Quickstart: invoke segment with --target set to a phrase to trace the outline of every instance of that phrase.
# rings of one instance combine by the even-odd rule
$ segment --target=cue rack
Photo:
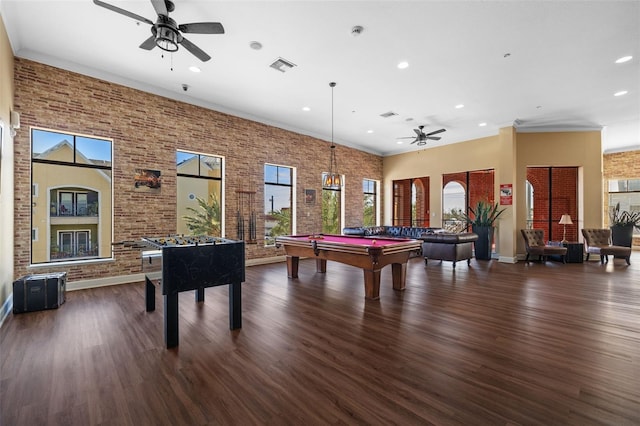
[[[257,244],[257,215],[254,207],[255,191],[236,191],[237,195],[237,240],[243,240],[247,243],[253,244]],[[245,231],[248,230],[248,238],[245,238]],[[248,229],[244,227],[246,223],[248,225]]]

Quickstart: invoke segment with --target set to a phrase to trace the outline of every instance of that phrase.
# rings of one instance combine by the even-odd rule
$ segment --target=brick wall
[[[247,259],[270,257],[283,254],[281,249],[265,248],[261,237],[264,233],[263,166],[265,162],[297,168],[297,233],[317,232],[321,223],[321,174],[328,167],[330,143],[314,138],[70,72],[16,57],[15,66],[15,107],[21,114],[22,126],[15,137],[15,276],[26,274],[30,263],[30,125],[75,133],[114,139],[113,179],[114,197],[114,241],[136,240],[143,236],[164,235],[176,232],[176,175],[175,152],[179,149],[224,156],[226,163],[225,185],[226,235],[232,239],[236,234],[235,214],[238,190],[256,191],[255,209],[258,213],[258,245],[247,245]],[[345,197],[346,225],[362,224],[363,211],[362,178],[382,180],[382,157],[337,144],[339,171],[346,176]],[[115,253],[115,261],[54,268],[38,268],[37,272],[64,270],[68,272],[70,281],[140,273],[139,252],[123,251]],[[159,169],[162,174],[162,193],[153,195],[133,191],[133,177],[135,168]],[[317,199],[315,205],[304,204],[304,189],[316,189]]]

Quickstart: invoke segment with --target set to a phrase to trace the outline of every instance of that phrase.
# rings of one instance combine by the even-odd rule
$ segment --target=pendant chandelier
[[[328,84],[331,88],[331,139],[329,172],[324,175],[322,184],[323,188],[330,189],[340,189],[342,186],[342,178],[338,171],[337,166],[336,154],[335,151],[336,147],[334,143],[334,111],[333,90],[336,85],[335,81]]]

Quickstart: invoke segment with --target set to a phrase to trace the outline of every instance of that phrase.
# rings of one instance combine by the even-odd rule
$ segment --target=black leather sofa
[[[442,231],[442,228],[422,227],[392,226],[373,226],[371,227],[349,227],[343,228],[343,235],[372,236],[377,236],[391,238],[406,238],[419,239],[424,234],[429,234]]]
[[[422,241],[422,254],[425,260],[426,265],[429,259],[452,261],[454,269],[457,261],[466,260],[468,265],[473,255],[473,243],[478,239],[478,235],[472,232],[456,233],[451,233],[444,232],[440,233],[425,234],[420,237]]]

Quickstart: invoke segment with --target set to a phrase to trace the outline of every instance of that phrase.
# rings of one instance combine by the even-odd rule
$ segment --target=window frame
[[[340,213],[338,221],[338,226],[337,233],[341,234],[344,227],[345,219],[345,191],[342,190],[346,184],[346,180],[344,175],[341,175],[342,179],[342,187],[335,189],[322,187],[321,198],[321,203],[322,231],[324,234],[324,218],[325,214],[324,207],[324,197],[325,191],[334,192],[338,192],[338,197]],[[329,173],[324,171],[321,175],[321,182],[324,182],[325,176]]]
[[[380,222],[380,181],[373,179],[363,178],[363,220],[363,226],[379,226]],[[365,223],[364,210],[366,207],[366,196],[368,195],[373,197],[374,220],[374,224],[370,225]],[[365,186],[367,182],[373,183],[373,192],[367,190]]]
[[[290,211],[290,233],[295,236],[296,230],[296,197],[293,195],[296,194],[296,174],[297,170],[295,167],[285,165],[265,162],[263,166],[263,174],[264,206],[266,206],[267,198],[267,185],[282,187],[289,187]],[[263,223],[264,227],[264,247],[275,247],[275,238],[272,244],[268,244],[267,233],[267,216],[266,207],[263,207],[264,219]],[[289,183],[280,182],[279,179],[280,176],[279,169],[287,169],[289,172]],[[276,181],[267,181],[267,167],[276,167],[275,173]]]
[[[176,148],[176,182],[177,186],[176,191],[176,213],[179,205],[179,197],[182,195],[178,193],[180,185],[178,183],[180,177],[208,180],[220,182],[220,199],[218,200],[220,208],[220,237],[224,239],[226,234],[225,207],[225,177],[226,158],[225,156],[182,149]],[[178,157],[179,153],[197,156],[198,172],[194,174],[188,173],[178,172]],[[201,168],[202,158],[216,158],[220,160],[220,176],[208,176],[202,172]],[[178,226],[179,215],[177,213],[176,218],[176,230]],[[194,193],[189,193],[188,198],[192,200],[191,196]]]
[[[109,241],[97,239],[98,256],[92,257],[83,257],[58,260],[52,258],[52,231],[58,234],[59,230],[52,230],[50,210],[47,206],[46,213],[47,220],[46,229],[46,260],[41,262],[33,262],[34,251],[33,242],[40,242],[38,227],[34,227],[34,214],[33,209],[30,215],[31,229],[36,231],[37,239],[30,239],[30,253],[29,266],[33,268],[48,267],[55,265],[75,265],[80,264],[109,262],[114,260],[113,250],[103,250],[106,255],[100,257],[100,248],[107,245],[111,246],[114,240],[114,181],[113,177],[114,167],[114,139],[106,137],[46,128],[35,126],[29,126],[31,157],[30,155],[31,205],[36,206],[35,198],[39,198],[40,182],[34,182],[34,165],[59,166],[102,171],[109,176],[109,195],[111,208],[109,212],[103,212],[109,216],[107,220],[110,224],[109,233],[100,231],[101,222],[98,222],[96,232],[97,238],[103,238]],[[73,154],[71,160],[53,160],[37,157],[34,149],[34,132],[52,133],[66,136],[72,141],[66,140],[72,146]],[[108,143],[108,162],[96,157],[92,163],[80,162],[78,156],[79,149],[78,145],[84,145],[84,138]],[[94,189],[90,189],[82,182],[78,181],[71,184],[54,185],[46,191],[48,195],[52,188],[82,188],[88,191],[70,191],[75,199],[75,192],[97,191],[99,200],[105,195]],[[78,228],[72,231],[87,231],[87,229],[80,229],[84,224],[77,224]],[[57,204],[58,200],[47,200],[46,206],[53,202]],[[63,142],[62,140],[47,149],[54,147]],[[56,234],[56,246],[59,240]],[[37,156],[41,154],[47,150],[37,153]],[[84,158],[84,153],[79,152]]]

